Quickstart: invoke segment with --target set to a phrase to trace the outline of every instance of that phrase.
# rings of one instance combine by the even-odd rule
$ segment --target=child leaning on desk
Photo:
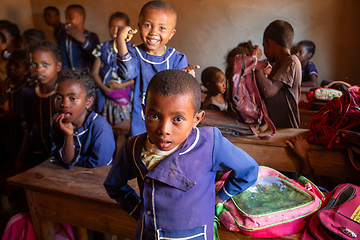
[[[159,72],[151,79],[146,94],[144,110],[145,118],[145,124],[147,132],[131,138],[127,140],[120,150],[104,183],[107,193],[127,212],[136,219],[140,219],[136,235],[138,239],[151,239],[160,238],[173,239],[177,238],[186,239],[196,236],[200,239],[213,239],[213,229],[215,209],[215,204],[226,200],[235,194],[246,189],[256,181],[258,174],[258,165],[253,158],[223,137],[217,128],[209,127],[197,128],[197,124],[201,121],[205,113],[200,111],[201,99],[201,91],[197,80],[190,74],[181,70],[172,69]],[[216,195],[214,187],[216,172],[232,170],[223,187]],[[140,196],[126,183],[136,177],[140,190]]]
[[[146,132],[143,116],[142,107],[147,87],[151,78],[157,73],[163,70],[172,69],[183,69],[194,74],[194,70],[200,66],[192,66],[188,67],[187,59],[185,55],[166,45],[174,35],[176,31],[177,14],[174,8],[169,3],[162,1],[150,1],[143,6],[140,12],[138,25],[140,32],[140,37],[143,43],[136,47],[128,46],[125,40],[128,34],[132,30],[130,26],[125,26],[119,27],[116,41],[118,49],[117,62],[119,67],[118,72],[119,77],[126,81],[133,79],[135,80],[130,125],[130,137]]]
[[[61,74],[58,81],[56,89],[55,105],[57,112],[54,116],[51,127],[51,137],[53,144],[51,153],[57,163],[65,168],[71,168],[75,165],[86,167],[96,167],[104,165],[110,165],[112,162],[112,158],[115,148],[115,141],[111,126],[103,117],[90,110],[94,100],[95,94],[95,83],[91,76],[87,72],[70,70]]]

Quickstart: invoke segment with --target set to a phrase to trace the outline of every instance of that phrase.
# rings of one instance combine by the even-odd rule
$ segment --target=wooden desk
[[[318,112],[314,110],[311,110],[302,108],[299,109],[300,115],[300,128],[307,129],[309,129],[309,126],[311,118]]]
[[[111,166],[106,166],[90,169],[76,166],[69,170],[63,169],[57,165],[47,161],[27,171],[12,177],[8,179],[8,183],[22,187],[25,189],[35,231],[38,239],[49,240],[55,239],[53,225],[51,221],[67,223],[79,228],[85,228],[101,232],[113,234],[124,238],[135,239],[135,234],[137,222],[118,206],[115,201],[109,198],[102,184],[105,179]],[[245,236],[220,228],[219,235],[221,240],[233,240],[252,239],[253,238]],[[301,233],[300,233],[276,239],[299,239]],[[77,239],[87,239],[84,235]]]
[[[298,161],[297,157],[292,150],[288,148],[285,142],[287,140],[291,137],[299,135],[306,137],[308,130],[306,129],[277,129],[276,135],[272,138],[268,140],[262,140],[255,136],[251,135],[236,137],[230,135],[226,136],[230,141],[248,153],[261,165],[268,166],[281,171],[299,172]],[[322,146],[310,144],[309,147],[309,155],[311,164],[314,170],[315,175],[352,179],[359,180],[360,178],[360,172],[353,167],[345,151],[334,149],[327,149]]]

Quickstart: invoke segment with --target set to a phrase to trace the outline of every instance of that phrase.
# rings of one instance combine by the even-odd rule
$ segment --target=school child
[[[188,67],[187,59],[185,55],[166,45],[176,32],[176,23],[177,15],[175,9],[168,3],[161,1],[150,1],[143,6],[140,12],[138,25],[140,30],[140,36],[143,43],[135,47],[127,47],[125,39],[131,29],[130,26],[120,27],[117,36],[117,45],[118,49],[117,62],[119,67],[118,72],[119,76],[126,81],[132,79],[136,80],[135,81],[131,117],[130,136],[134,136],[146,131],[143,116],[141,105],[144,100],[147,87],[150,80],[157,72],[168,69],[182,69],[194,73],[194,69],[198,68],[198,66],[192,66]]]
[[[22,102],[23,108],[22,113],[26,123],[26,129],[21,150],[18,157],[17,166],[19,172],[35,166],[42,162],[51,156],[51,152],[50,125],[53,117],[56,112],[54,101],[55,99],[55,90],[56,84],[61,67],[61,53],[59,47],[55,43],[48,41],[41,41],[29,47],[30,65],[30,69],[32,77],[36,84],[23,89],[22,96],[23,100]]]
[[[99,39],[97,35],[84,29],[85,15],[85,9],[80,5],[73,4],[67,7],[65,12],[66,18],[66,31],[61,33],[59,41],[59,45],[62,52],[62,70],[73,69],[71,70],[80,69],[91,69],[95,57],[91,54],[94,49],[99,43]]]
[[[265,30],[263,36],[263,41],[264,53],[269,62],[273,62],[274,64],[271,72],[267,78],[265,75],[263,70],[256,70],[256,79],[259,90],[262,94],[267,108],[268,114],[275,126],[279,128],[299,128],[300,118],[298,104],[300,97],[301,73],[301,63],[296,55],[291,55],[290,50],[293,41],[294,31],[292,27],[288,22],[281,20],[276,20],[269,24]],[[258,59],[261,55],[260,48],[258,50]]]
[[[222,136],[218,128],[208,127],[196,128],[198,124],[204,116],[204,112],[200,111],[201,99],[201,91],[197,80],[190,74],[184,71],[176,69],[160,71],[152,78],[147,89],[144,108],[145,122],[147,132],[127,140],[121,148],[105,181],[104,185],[110,197],[116,200],[121,207],[136,219],[140,219],[136,234],[136,239],[192,239],[213,239],[214,205],[228,199],[235,194],[246,189],[256,181],[258,173],[258,164],[246,153],[235,146]],[[223,187],[216,195],[214,186],[216,171],[233,169]],[[136,193],[126,182],[136,177],[140,190],[140,198]]]
[[[23,125],[23,120],[21,116],[22,102],[22,91],[29,83],[29,65],[27,57],[27,52],[22,50],[15,50],[11,55],[7,63],[6,70],[7,68],[7,78],[2,83],[0,87],[0,134],[1,140],[3,143],[4,151],[2,151],[2,158],[6,161],[14,163],[16,161],[17,155],[20,149],[24,133]]]
[[[30,46],[38,43],[38,42],[46,40],[46,37],[43,31],[39,29],[28,29],[23,32],[23,33],[21,41],[21,48],[24,50],[28,50]]]
[[[201,79],[202,83],[207,89],[207,94],[203,103],[202,106],[203,109],[213,109],[223,111],[227,111],[228,105],[227,107],[227,103],[224,98],[224,94],[226,90],[225,75],[222,71],[222,70],[216,67],[208,67],[203,70],[203,71],[201,75]]]
[[[118,29],[122,26],[129,26],[130,21],[127,15],[121,12],[116,12],[110,16],[109,23],[109,32],[112,39],[99,45],[94,49],[93,54],[96,58],[92,70],[92,75],[96,83],[99,88],[97,92],[97,111],[112,125],[116,125],[120,123],[124,120],[130,118],[131,107],[130,96],[130,86],[134,84],[134,80],[124,81],[118,76],[117,71],[118,68],[116,60],[117,53],[116,40]],[[128,42],[126,46],[130,46],[134,43]]]
[[[316,86],[317,82],[318,73],[315,64],[309,60],[313,57],[313,56],[315,52],[315,43],[309,40],[305,40],[300,42],[299,42],[296,49],[296,54],[298,57],[301,63],[302,69],[302,81],[301,86],[304,87],[312,87]]]
[[[2,85],[2,81],[7,77],[6,72],[6,65],[7,61],[6,60],[3,56],[3,52],[5,51],[7,45],[6,44],[6,39],[5,35],[1,32],[0,33],[0,86]]]
[[[54,116],[51,127],[51,138],[53,143],[52,154],[58,164],[65,168],[71,168],[75,165],[89,168],[112,164],[112,158],[115,148],[115,141],[111,126],[107,122],[103,117],[90,110],[95,97],[95,83],[89,73],[82,71],[74,71],[70,70],[61,74],[57,83],[56,92],[55,104],[57,112]]]
[[[5,35],[7,48],[3,52],[3,57],[8,60],[10,56],[13,51],[21,49],[20,48],[20,31],[17,25],[7,20],[1,20],[0,23],[0,32],[1,32]]]
[[[65,31],[65,24],[60,21],[60,14],[59,9],[53,6],[49,6],[45,8],[43,12],[44,19],[47,25],[52,27],[54,30],[53,34],[56,41],[58,42],[61,34],[61,32]]]

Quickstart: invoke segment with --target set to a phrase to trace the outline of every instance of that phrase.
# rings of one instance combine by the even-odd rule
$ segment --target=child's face
[[[109,29],[109,33],[111,38],[114,39],[117,37],[117,34],[119,27],[124,26],[126,26],[127,25],[125,20],[121,18],[112,18],[110,22]]]
[[[59,82],[56,91],[55,105],[58,114],[63,114],[65,123],[72,123],[76,129],[81,127],[83,124],[87,114],[87,109],[89,109],[92,104],[93,100],[92,96],[89,99],[86,95],[86,91],[84,87],[79,83],[74,82],[70,81]]]
[[[7,75],[12,81],[17,82],[22,81],[27,74],[29,73],[29,69],[27,69],[26,65],[23,61],[25,60],[21,60],[16,57],[10,57],[7,63],[6,68]]]
[[[44,13],[44,19],[47,25],[50,26],[55,26],[60,23],[60,17],[55,11],[51,10],[46,10]]]
[[[209,92],[216,94],[224,94],[226,90],[225,75],[222,71],[218,71],[213,77],[211,81],[209,81],[206,87],[208,88]]]
[[[173,149],[185,141],[193,128],[195,128],[204,116],[204,112],[194,113],[194,109],[192,103],[192,97],[188,95],[174,95],[166,97],[160,93],[154,93],[150,92],[147,96],[146,104],[143,108],[145,115],[145,124],[147,131],[147,133],[152,143],[154,143],[157,148],[163,151],[168,151]]]
[[[305,48],[307,47],[301,44],[300,43],[297,47],[296,54],[297,55],[299,59],[302,64],[310,59],[312,55],[312,53],[308,52],[307,48]]]
[[[50,85],[54,86],[57,79],[58,73],[60,72],[61,68],[61,62],[57,62],[54,55],[51,51],[42,50],[38,50],[30,54],[30,68],[32,77],[38,81],[40,85]]]
[[[82,28],[84,24],[84,19],[85,21],[84,15],[78,9],[70,8],[71,9],[67,9],[65,13],[66,17],[66,24],[70,24],[75,27],[80,28]]]
[[[139,26],[141,38],[145,45],[146,49],[150,54],[156,55],[160,55],[165,51],[165,46],[175,33],[176,16],[174,12],[170,9],[162,9],[147,8],[143,12],[139,19]]]

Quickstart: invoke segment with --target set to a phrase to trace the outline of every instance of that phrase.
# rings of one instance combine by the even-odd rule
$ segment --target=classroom
[[[197,82],[201,84],[201,73],[206,67],[215,66],[225,73],[227,66],[226,58],[228,53],[240,43],[250,41],[264,52],[263,39],[264,29],[274,20],[284,20],[291,24],[294,30],[292,53],[301,40],[312,40],[316,45],[316,52],[311,59],[318,71],[317,86],[324,80],[347,82],[351,85],[359,85],[356,56],[360,55],[360,50],[357,46],[360,33],[357,29],[360,22],[360,3],[356,0],[341,1],[337,0],[320,1],[302,0],[288,1],[284,0],[258,1],[230,0],[219,1],[211,0],[163,0],[173,6],[177,14],[176,33],[166,45],[186,55],[188,66],[200,65],[199,69],[194,69]],[[30,211],[35,233],[38,239],[54,239],[55,231],[52,222],[62,222],[73,226],[71,231],[75,239],[113,240],[118,239],[135,239],[137,222],[117,205],[106,193],[103,183],[110,169],[112,162],[115,154],[108,159],[97,168],[95,164],[88,168],[65,164],[66,169],[56,168],[54,164],[47,161],[20,174],[11,174],[8,179],[1,179],[1,184],[8,185],[11,193],[15,192],[15,200],[3,196],[1,191],[0,228],[1,235],[9,218],[19,210]],[[0,12],[0,20],[7,20],[18,25],[21,35],[26,29],[41,29],[49,41],[56,43],[52,27],[48,26],[44,20],[43,11],[47,6],[54,6],[60,10],[60,22],[66,23],[65,12],[69,5],[76,4],[82,5],[86,12],[84,29],[97,34],[99,43],[109,41],[109,16],[118,10],[128,15],[131,29],[138,29],[140,8],[150,1],[144,0],[133,1],[129,0],[77,1],[71,0],[59,1],[21,0],[15,1],[3,0]],[[283,172],[297,172],[299,168],[296,154],[289,149],[285,141],[299,135],[306,137],[310,120],[317,112],[300,109],[300,129],[278,128],[274,137],[269,140],[262,140],[255,136],[244,136],[224,135],[230,142],[247,153],[261,166],[267,166]],[[344,181],[359,185],[360,181],[359,172],[351,163],[345,150],[330,149],[314,144],[310,144],[308,151],[313,173],[322,176],[331,182],[328,186]],[[109,148],[98,154],[111,151],[118,152],[129,134],[130,123],[128,118],[119,124],[112,124],[107,130],[114,134],[115,146],[106,144]],[[219,234],[221,239],[262,239],[245,237],[220,227]],[[142,44],[140,33],[136,33],[130,41],[136,44]],[[302,232],[288,236],[273,239],[300,239]],[[305,100],[310,88],[302,87],[300,99]],[[4,176],[8,174],[2,163],[0,171]],[[131,182],[130,186],[138,190],[137,183]],[[90,208],[92,215],[84,216]],[[66,79],[61,85],[70,83]],[[266,60],[264,53],[260,60]],[[25,192],[17,193],[23,188]],[[67,89],[64,86],[64,96]]]

